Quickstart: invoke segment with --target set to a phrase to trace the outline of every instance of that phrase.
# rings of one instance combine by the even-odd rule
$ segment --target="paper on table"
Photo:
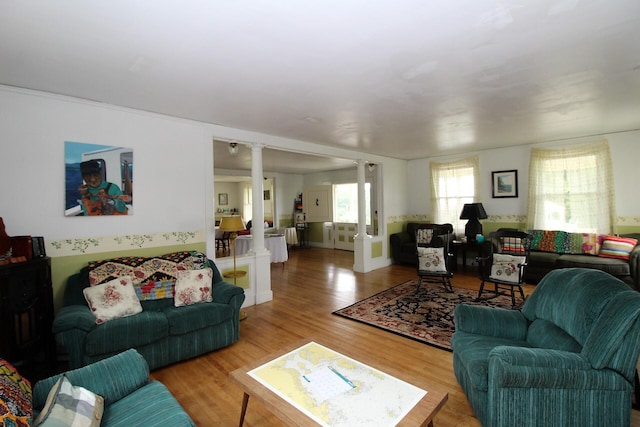
[[[353,389],[355,385],[340,373],[330,366],[328,366],[303,376],[305,382],[316,396],[321,400],[325,400]]]

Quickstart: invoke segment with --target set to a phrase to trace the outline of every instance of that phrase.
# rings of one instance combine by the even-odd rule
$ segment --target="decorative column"
[[[366,208],[365,185],[365,163],[362,159],[357,161],[358,197],[358,231],[354,239],[354,264],[353,269],[357,272],[366,272],[371,271],[371,236],[367,235],[366,230]]]
[[[271,258],[270,253],[266,248],[264,242],[264,216],[263,185],[264,175],[262,161],[263,144],[251,143],[252,161],[252,226],[251,230],[253,242],[253,251],[255,255],[256,266],[255,270],[256,296],[256,304],[267,302],[273,300],[273,293],[271,289]]]

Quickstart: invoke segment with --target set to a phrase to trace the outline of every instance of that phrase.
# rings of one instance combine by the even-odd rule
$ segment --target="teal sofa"
[[[103,397],[105,402],[101,425],[106,427],[157,426],[176,426],[187,427],[196,425],[168,389],[160,382],[149,379],[149,368],[144,358],[136,350],[130,350],[92,364],[65,373],[68,380],[75,386],[83,387]],[[48,394],[60,375],[58,375],[36,382],[33,391],[34,419],[44,406]]]
[[[224,281],[214,262],[208,259],[208,266],[213,269],[212,291],[213,301],[175,308],[173,298],[141,301],[143,311],[134,315],[115,319],[98,325],[84,297],[82,290],[89,285],[89,273],[86,267],[68,278],[65,290],[63,307],[54,318],[53,329],[57,343],[67,350],[70,368],[77,368],[132,348],[134,348],[145,358],[151,370],[193,357],[230,345],[239,339],[239,312],[246,295],[242,288]]]
[[[636,366],[640,352],[640,294],[609,274],[595,269],[570,268],[554,270],[544,277],[522,307],[522,311],[498,309],[480,306],[458,305],[454,312],[455,331],[452,342],[454,372],[480,422],[485,426],[628,426],[630,422]]]

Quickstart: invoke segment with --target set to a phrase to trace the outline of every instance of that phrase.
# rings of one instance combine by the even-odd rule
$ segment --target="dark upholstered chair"
[[[454,312],[455,331],[452,342],[454,372],[482,426],[629,426],[636,368],[640,351],[640,294],[610,274],[591,269],[572,268],[554,270],[544,277],[526,301],[521,311],[491,308],[482,306],[458,305]]]

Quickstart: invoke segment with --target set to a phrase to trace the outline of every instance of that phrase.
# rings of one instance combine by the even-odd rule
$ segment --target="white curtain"
[[[252,182],[246,182],[242,184],[243,206],[241,215],[243,220],[245,224],[252,219]]]
[[[530,229],[558,230],[570,232],[607,233],[615,233],[615,199],[612,166],[608,141],[604,141],[586,145],[556,149],[531,149],[529,180],[528,224]]]
[[[431,201],[433,222],[441,224],[446,223],[451,223],[456,234],[464,234],[466,220],[460,220],[459,217],[464,204],[476,202],[476,198],[479,193],[479,164],[478,155],[468,158],[451,162],[430,162],[432,182]]]

